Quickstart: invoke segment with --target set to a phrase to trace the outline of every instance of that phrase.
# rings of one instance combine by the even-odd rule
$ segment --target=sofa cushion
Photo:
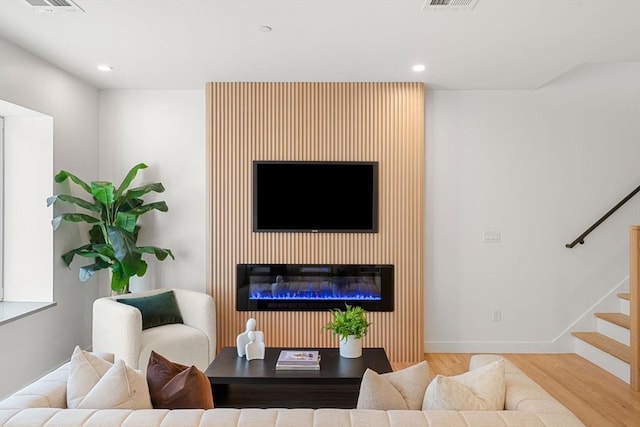
[[[206,375],[194,366],[187,366],[172,362],[152,350],[147,369],[147,378],[152,404],[155,409],[213,409],[213,401],[210,381]]]
[[[138,363],[139,369],[145,371],[148,365],[149,360],[152,350],[161,355],[174,362],[190,366],[194,365],[200,370],[205,371],[210,364],[209,358],[209,337],[200,329],[183,324],[170,324],[148,329],[142,332],[142,345],[140,352]],[[181,345],[175,345],[178,341]]]
[[[135,307],[141,312],[142,318],[142,328],[143,330],[167,324],[182,323],[184,322],[173,291],[163,292],[143,297],[125,298],[118,298],[117,301]]]
[[[91,353],[82,350],[76,346],[69,364],[69,373],[67,383],[67,407],[73,409],[152,409],[148,388],[143,374],[126,366],[122,360],[111,363]]]
[[[504,409],[505,395],[505,377],[504,360],[502,359],[454,377],[448,377],[440,375],[436,376],[427,388],[422,405],[422,410],[489,410],[496,411]]]
[[[426,389],[430,379],[427,362],[424,361],[410,367],[394,372],[379,374],[369,368],[364,372],[357,404],[357,409],[376,409],[380,410],[403,409],[420,409]]]

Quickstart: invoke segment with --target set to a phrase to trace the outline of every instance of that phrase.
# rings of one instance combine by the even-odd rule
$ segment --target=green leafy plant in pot
[[[54,231],[58,229],[62,222],[88,223],[92,226],[89,231],[89,242],[62,255],[63,262],[69,267],[75,256],[93,259],[94,263],[79,267],[79,277],[82,282],[86,281],[96,272],[103,269],[111,269],[111,290],[115,293],[123,293],[128,291],[129,279],[134,276],[143,276],[147,269],[147,264],[142,258],[143,254],[153,254],[160,262],[168,256],[175,260],[172,250],[149,246],[136,246],[140,227],[137,223],[140,216],[154,210],[164,212],[169,211],[166,203],[162,201],[145,204],[142,197],[151,192],[162,193],[165,189],[161,183],[153,183],[138,187],[129,188],[138,171],[148,167],[143,162],[132,167],[118,188],[108,181],[93,181],[89,184],[63,169],[55,177],[55,183],[63,183],[68,179],[79,186],[91,196],[91,201],[68,194],[56,194],[47,199],[47,206],[59,201],[78,206],[88,213],[67,212],[57,215],[51,220]]]
[[[339,309],[329,310],[332,314],[333,320],[325,324],[322,328],[332,332],[333,335],[339,336],[340,342],[340,356],[348,358],[356,358],[362,356],[362,337],[366,335],[371,324],[366,320],[366,311],[362,307],[345,304],[346,309],[343,311]]]

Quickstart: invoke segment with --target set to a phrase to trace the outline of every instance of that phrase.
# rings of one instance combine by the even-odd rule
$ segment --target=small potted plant
[[[334,320],[323,326],[323,329],[329,330],[340,338],[340,356],[347,358],[356,358],[362,356],[362,338],[367,332],[370,325],[366,318],[366,311],[361,307],[345,304],[346,307],[345,311],[338,309],[330,310]]]

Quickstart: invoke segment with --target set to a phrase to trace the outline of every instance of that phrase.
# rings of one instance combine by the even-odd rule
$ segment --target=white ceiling
[[[234,0],[75,0],[85,12],[38,13],[24,0],[0,0],[0,36],[101,88],[158,89],[202,89],[207,81],[422,81],[430,88],[463,89],[530,89],[538,87],[581,64],[620,61],[640,62],[640,0],[480,0],[473,10],[431,9],[421,0]],[[111,73],[99,72],[95,67],[103,62],[114,67]],[[419,74],[410,70],[415,63],[424,63],[428,70]],[[258,31],[262,25],[273,27],[270,33]]]

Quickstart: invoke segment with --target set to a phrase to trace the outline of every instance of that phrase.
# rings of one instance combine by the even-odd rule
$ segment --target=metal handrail
[[[623,205],[640,191],[640,186],[639,186],[607,212],[590,227],[583,233],[572,242],[564,245],[568,248],[572,248],[578,244],[584,244],[584,238],[589,234],[609,217]]]

